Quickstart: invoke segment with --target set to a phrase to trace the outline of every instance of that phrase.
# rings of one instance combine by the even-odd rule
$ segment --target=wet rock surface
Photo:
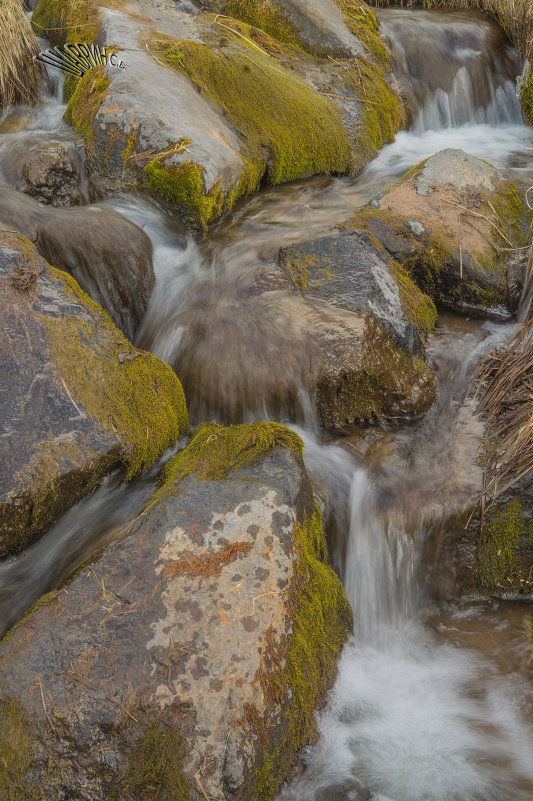
[[[417,285],[440,305],[462,312],[504,316],[517,309],[516,265],[508,279],[507,264],[527,242],[527,230],[532,219],[520,189],[505,173],[462,151],[449,149],[440,152],[415,167],[389,189],[377,197],[352,220],[346,223],[346,229],[361,226],[371,233],[390,254],[403,265]]]
[[[227,423],[242,419],[245,414],[294,415],[299,403],[299,392],[304,388],[312,400],[319,419],[328,428],[348,428],[358,423],[393,422],[418,416],[430,407],[434,399],[434,378],[431,370],[421,357],[410,356],[395,345],[381,325],[368,315],[335,307],[322,300],[303,297],[295,290],[258,291],[289,279],[278,270],[259,273],[259,283],[253,282],[247,301],[238,300],[238,315],[233,297],[225,297],[219,285],[214,298],[201,286],[198,298],[178,319],[183,328],[178,353],[172,362],[183,383],[192,414],[205,418],[213,415]],[[234,355],[230,361],[227,357],[228,350]],[[257,352],[265,355],[258,361]]]
[[[409,355],[422,356],[428,331],[432,328],[436,315],[433,305],[409,280],[405,273],[392,264],[386,253],[377,249],[368,236],[358,231],[342,232],[301,244],[281,249],[278,262],[296,287],[305,295],[323,298],[333,305],[347,310],[370,315],[382,326],[395,344]]]
[[[44,203],[57,207],[66,207],[79,206],[89,202],[90,198],[87,173],[83,155],[78,148],[72,147],[68,148],[61,144],[52,144],[39,148],[32,149],[22,165],[22,179],[17,187],[26,194]]]
[[[312,732],[312,708],[335,677],[337,655],[351,623],[351,615],[338,578],[322,561],[321,549],[305,531],[313,516],[313,494],[300,457],[289,447],[275,446],[275,437],[287,430],[278,425],[270,447],[224,480],[207,480],[203,459],[211,459],[207,438],[247,437],[245,449],[225,441],[237,460],[272,423],[225,430],[211,424],[197,431],[194,440],[167,475],[167,483],[130,530],[128,538],[108,551],[46,604],[27,616],[0,645],[0,729],[3,739],[12,733],[13,719],[6,711],[15,703],[20,731],[32,722],[31,738],[22,744],[21,787],[38,787],[45,796],[105,801],[113,791],[124,801],[167,791],[191,801],[210,796],[222,799],[262,799],[261,776],[275,792],[296,758],[298,749]],[[192,472],[180,479],[189,449],[201,442],[203,456],[192,462]],[[291,680],[295,671],[305,681],[301,688]],[[308,645],[301,651],[297,645],[300,631]],[[311,675],[317,687],[304,686]],[[325,637],[313,637],[315,626]],[[210,469],[225,472],[223,463]]]
[[[0,556],[4,557],[23,548],[84,495],[88,494],[103,476],[119,463],[125,465],[131,474],[160,455],[188,425],[185,404],[177,378],[167,367],[151,356],[134,350],[98,307],[82,292],[69,275],[50,267],[37,253],[28,239],[19,234],[2,232],[0,236],[0,534]],[[153,425],[155,411],[161,430],[152,434],[156,451],[146,452],[146,434]]]
[[[89,296],[106,310],[113,321],[128,338],[132,339],[146,309],[155,280],[152,263],[152,249],[150,241],[142,230],[113,210],[104,208],[57,209],[49,208],[11,188],[3,187],[0,197],[0,218],[6,226],[22,233],[34,243],[41,256],[53,265],[71,274]]]

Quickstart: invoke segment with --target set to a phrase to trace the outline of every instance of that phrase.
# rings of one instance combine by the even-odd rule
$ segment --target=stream
[[[303,754],[293,781],[282,790],[278,801],[530,801],[533,797],[533,615],[532,603],[470,598],[437,602],[426,577],[431,565],[425,545],[432,525],[462,508],[472,497],[474,477],[469,466],[482,430],[471,403],[462,401],[478,359],[513,336],[515,325],[441,315],[426,350],[437,370],[438,400],[422,420],[398,430],[381,431],[363,456],[356,436],[332,437],[319,429],[307,388],[304,359],[279,360],[284,347],[305,349],[305,343],[287,343],[299,333],[289,305],[280,311],[274,299],[252,293],[257,275],[274,264],[280,246],[327,233],[423,158],[445,148],[459,148],[533,180],[533,131],[523,125],[514,84],[520,69],[518,55],[495,26],[476,14],[397,10],[378,11],[396,75],[412,109],[412,123],[356,177],[317,177],[263,190],[216,223],[200,241],[186,234],[154,203],[138,196],[120,194],[98,205],[111,207],[142,227],[152,241],[156,285],[136,343],[169,363],[183,379],[193,425],[212,418],[224,423],[276,419],[291,425],[305,440],[305,464],[321,495],[327,498],[327,521],[332,533],[332,557],[354,611],[355,627],[341,657],[337,680],[318,716],[319,740]],[[32,603],[109,544],[120,539],[152,493],[158,476],[156,469],[126,487],[118,474],[107,478],[93,496],[78,504],[35,545],[0,565],[0,632],[10,627]],[[17,162],[32,144],[79,139],[63,121],[62,79],[52,76],[42,106],[8,111],[0,119],[0,180],[13,184]],[[265,391],[265,368],[276,382],[290,380],[301,388],[293,406],[281,406]],[[232,380],[224,380],[213,332],[223,330],[224,368]],[[192,375],[202,379],[193,389]]]

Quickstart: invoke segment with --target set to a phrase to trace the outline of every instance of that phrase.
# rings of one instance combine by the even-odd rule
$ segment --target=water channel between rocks
[[[529,801],[533,796],[533,612],[530,605],[473,599],[437,604],[429,600],[424,579],[428,523],[453,513],[471,496],[471,459],[479,443],[480,426],[470,404],[460,404],[477,360],[513,334],[512,323],[486,323],[441,315],[427,352],[438,370],[438,401],[423,420],[398,431],[382,432],[364,460],[349,438],[324,441],[317,428],[303,375],[298,399],[284,408],[262,393],[264,370],[282,384],[301,359],[292,359],[290,368],[279,356],[299,331],[290,302],[280,310],[276,300],[258,299],[252,289],[259,273],[273,265],[279,246],[326,233],[422,159],[444,148],[457,147],[525,177],[533,174],[533,134],[522,124],[514,84],[519,59],[493,26],[474,15],[397,10],[378,12],[398,79],[416,112],[409,132],[401,132],[357,178],[316,178],[262,191],[219,222],[200,243],[176,230],[169,218],[149,201],[124,195],[105,202],[143,228],[152,240],[157,283],[137,343],[177,368],[178,375],[201,375],[201,387],[190,397],[192,422],[219,417],[224,423],[273,418],[294,424],[306,443],[305,462],[315,483],[328,496],[330,520],[336,520],[333,558],[355,613],[355,630],[341,657],[337,681],[319,718],[320,740],[303,755],[294,781],[281,792],[282,801]],[[34,601],[62,581],[75,567],[121,536],[153,491],[155,472],[126,487],[117,475],[69,513],[34,546],[0,566],[0,618],[5,629]],[[61,119],[65,107],[51,96],[39,110],[19,110],[0,122],[0,172],[7,181],[14,162],[33,144],[73,137]],[[225,383],[220,370],[220,351],[211,334],[222,329],[225,366],[232,380]],[[216,393],[225,397],[223,409],[208,401]],[[308,301],[318,316],[321,303]],[[305,354],[305,341],[294,352]]]

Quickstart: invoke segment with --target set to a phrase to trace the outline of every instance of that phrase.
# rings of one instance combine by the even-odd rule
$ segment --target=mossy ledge
[[[105,312],[84,293],[73,278],[64,272],[50,268],[52,278],[83,307],[90,312],[92,323],[76,315],[58,318],[42,314],[42,321],[46,330],[55,364],[75,401],[83,405],[90,416],[98,420],[105,429],[113,431],[121,443],[128,480],[141,470],[148,467],[189,428],[187,408],[181,384],[172,369],[148,352],[136,350],[113,324]]]
[[[0,700],[0,790],[2,801],[45,801],[46,796],[35,781],[29,778],[28,772],[36,756],[34,732],[34,727],[26,715],[18,699],[9,696]]]
[[[196,217],[202,227],[221,213],[231,207],[239,197],[255,190],[264,175],[269,183],[274,185],[310,175],[348,172],[351,160],[349,138],[336,106],[301,79],[296,77],[275,60],[253,49],[234,43],[216,52],[208,45],[158,34],[147,41],[148,48],[157,60],[184,74],[205,98],[222,112],[239,133],[243,142],[244,169],[238,186],[223,199],[217,186],[208,195],[203,186],[203,170],[192,161],[176,166],[164,164],[165,157],[152,161],[144,171],[154,190],[169,202],[176,199],[180,207],[189,204],[189,216]]]
[[[77,128],[84,137],[88,151],[92,149],[94,144],[93,123],[95,116],[105,99],[110,80],[103,66],[90,69],[78,83],[74,92],[69,101],[64,115],[65,121]]]
[[[165,482],[155,497],[160,498],[172,493],[175,489],[177,483],[193,472],[200,480],[222,480],[232,473],[258,461],[261,456],[279,446],[288,448],[301,459],[303,454],[303,441],[294,431],[278,423],[264,422],[262,423],[240,424],[225,428],[215,423],[204,423],[195,430],[189,445],[166,463],[164,471]]]
[[[295,528],[293,534],[298,557],[289,593],[292,602],[289,610],[293,623],[293,630],[285,645],[277,653],[267,646],[265,664],[258,677],[267,706],[267,715],[262,717],[252,705],[246,710],[246,721],[261,744],[249,796],[250,801],[271,801],[277,793],[283,781],[287,779],[301,751],[316,735],[315,709],[319,706],[336,675],[338,658],[353,624],[353,615],[339,579],[327,561],[327,546],[319,511],[315,508],[313,515]],[[282,724],[274,730],[265,724],[269,714],[281,711]]]

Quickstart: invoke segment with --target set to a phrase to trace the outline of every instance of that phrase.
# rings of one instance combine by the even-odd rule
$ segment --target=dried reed
[[[0,109],[15,102],[30,102],[36,98],[38,89],[37,76],[37,67],[34,57],[39,51],[39,46],[26,12],[21,0],[3,0],[0,4]]]

